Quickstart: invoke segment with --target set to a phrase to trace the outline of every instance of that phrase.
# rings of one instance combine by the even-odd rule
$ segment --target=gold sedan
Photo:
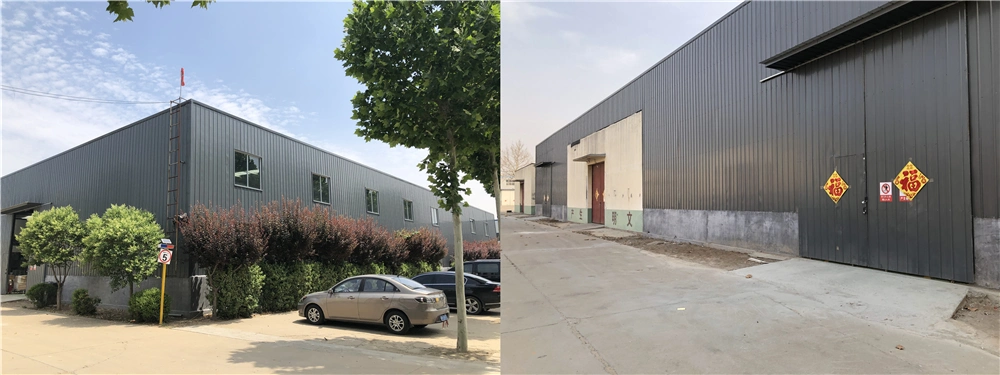
[[[311,324],[322,324],[327,320],[334,320],[385,325],[392,333],[405,334],[412,328],[422,328],[427,325],[447,321],[449,317],[449,308],[443,291],[426,287],[419,283],[405,277],[389,275],[362,275],[345,279],[330,289],[305,295],[298,303],[299,316],[305,317]]]

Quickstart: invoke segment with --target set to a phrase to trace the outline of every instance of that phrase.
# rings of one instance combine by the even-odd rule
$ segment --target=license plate
[[[441,314],[440,320],[443,322],[448,320],[449,316],[447,314],[443,314],[442,316]]]

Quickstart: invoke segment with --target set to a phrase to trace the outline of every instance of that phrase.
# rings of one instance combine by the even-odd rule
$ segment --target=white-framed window
[[[413,221],[413,202],[408,200],[403,200],[404,218],[404,220],[409,221]]]
[[[375,214],[379,214],[378,195],[378,191],[365,188],[366,198],[366,209],[368,213]]]
[[[431,210],[431,221],[432,225],[437,226],[439,226],[439,222],[438,209],[432,207]]]
[[[237,186],[261,190],[260,168],[261,162],[260,157],[237,151],[235,151],[235,164],[234,168],[235,184]]]
[[[471,232],[472,234],[476,234],[475,227],[475,221],[474,219],[470,219],[471,223],[470,228],[471,226]]]
[[[485,237],[489,237],[489,227],[487,222],[484,222],[484,235]]]
[[[312,191],[313,201],[319,203],[330,204],[330,177],[320,175],[316,174],[312,174]]]

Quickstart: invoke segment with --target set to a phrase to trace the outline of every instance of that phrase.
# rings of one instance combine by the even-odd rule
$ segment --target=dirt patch
[[[560,227],[557,225],[563,222],[549,218],[543,218],[541,219],[535,220],[534,222],[554,227]]]
[[[712,267],[729,271],[759,265],[764,263],[752,261],[750,258],[758,259],[766,263],[772,263],[780,260],[757,257],[752,257],[745,253],[723,250],[704,246],[666,241],[640,236],[634,236],[620,238],[600,237],[604,239],[655,253],[662,254]],[[586,234],[587,232],[580,232]]]
[[[982,337],[984,342],[994,345],[990,348],[984,348],[996,353],[1000,352],[1000,311],[1000,302],[995,297],[991,297],[981,293],[971,292],[962,302],[952,318],[967,324],[976,330],[976,335]]]

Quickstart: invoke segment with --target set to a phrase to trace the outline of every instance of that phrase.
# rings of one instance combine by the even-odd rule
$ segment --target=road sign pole
[[[163,263],[163,268],[161,282],[161,291],[160,308],[159,321],[159,325],[162,325],[163,319],[163,310],[165,290],[165,283],[167,263]]]

